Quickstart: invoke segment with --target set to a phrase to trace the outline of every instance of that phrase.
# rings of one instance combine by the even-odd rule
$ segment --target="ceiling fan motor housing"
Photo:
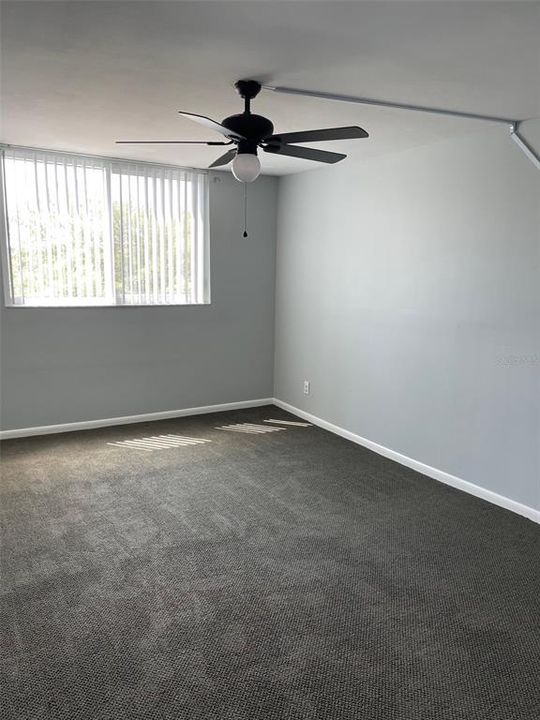
[[[273,123],[268,119],[259,115],[248,113],[243,113],[230,116],[224,119],[221,124],[229,130],[246,139],[239,141],[239,153],[248,152],[255,153],[257,145],[266,138],[272,135],[274,128]]]

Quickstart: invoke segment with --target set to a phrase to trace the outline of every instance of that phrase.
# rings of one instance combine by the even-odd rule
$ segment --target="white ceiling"
[[[218,120],[243,108],[232,86],[238,78],[255,78],[268,84],[371,97],[524,119],[540,116],[540,2],[347,2],[196,2],[2,2],[2,142],[204,167],[219,155],[220,147],[124,147],[113,144],[116,139],[220,139],[176,113],[180,109],[207,115]],[[322,148],[342,150],[361,159],[479,129],[479,123],[263,92],[255,102],[253,110],[271,118],[278,132],[358,123],[370,132],[370,139],[317,145]],[[282,174],[321,166],[309,162],[264,155],[264,172]]]

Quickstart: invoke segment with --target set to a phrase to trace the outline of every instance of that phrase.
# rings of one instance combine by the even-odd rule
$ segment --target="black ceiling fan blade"
[[[367,132],[362,128],[357,126],[348,126],[346,127],[330,128],[279,134],[275,134],[268,138],[266,142],[296,143],[326,141],[365,138],[369,136]]]
[[[213,162],[208,168],[212,168],[222,166],[227,164],[234,159],[237,153],[236,148],[230,150]]]
[[[337,163],[347,157],[345,154],[336,153],[324,151],[312,148],[299,147],[288,145],[271,145],[263,147],[264,152],[315,161],[331,164]]]
[[[217,122],[205,116],[187,112],[179,111],[180,115],[196,122],[223,135],[232,140],[243,140],[245,138],[239,134],[234,132]]]
[[[232,144],[232,141],[227,142],[221,141],[188,141],[166,140],[153,141],[151,140],[126,140],[122,141],[115,141],[115,144],[198,144],[214,146],[223,146]]]

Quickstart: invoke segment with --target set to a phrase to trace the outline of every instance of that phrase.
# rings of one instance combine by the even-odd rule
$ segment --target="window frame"
[[[205,307],[212,305],[211,290],[211,263],[210,259],[211,249],[210,214],[209,208],[210,192],[209,172],[204,169],[107,156],[103,156],[0,143],[0,224],[3,235],[0,239],[1,278],[3,287],[2,299],[4,309],[53,310],[123,308],[176,308]],[[11,258],[9,250],[9,220],[7,206],[7,195],[4,158],[7,150],[18,150],[62,156],[68,156],[103,162],[106,166],[106,185],[109,219],[112,233],[112,184],[113,166],[147,166],[151,168],[173,170],[207,176],[207,182],[202,203],[205,225],[203,255],[201,269],[204,301],[196,302],[162,302],[126,303],[119,301],[122,297],[117,295],[117,302],[92,302],[93,298],[80,301],[77,297],[73,303],[61,302],[19,303],[12,301]],[[110,235],[110,248],[114,254],[114,238]]]

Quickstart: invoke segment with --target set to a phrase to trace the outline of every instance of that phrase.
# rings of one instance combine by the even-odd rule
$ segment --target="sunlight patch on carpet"
[[[196,438],[169,434],[167,435],[158,435],[106,443],[111,446],[120,447],[124,449],[134,449],[149,452],[159,450],[200,445],[211,442],[209,439]]]
[[[237,423],[239,424],[234,424],[216,427],[216,429],[220,430],[250,434],[263,434],[282,431],[286,430],[286,428],[278,427],[270,427],[262,425],[247,423]]]

